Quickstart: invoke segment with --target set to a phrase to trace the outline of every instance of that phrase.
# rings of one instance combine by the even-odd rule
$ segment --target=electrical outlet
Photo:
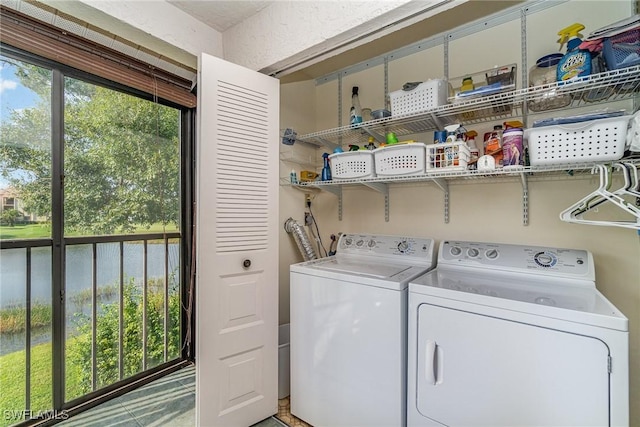
[[[309,212],[305,212],[305,225],[307,226],[311,226],[313,221],[311,214]]]

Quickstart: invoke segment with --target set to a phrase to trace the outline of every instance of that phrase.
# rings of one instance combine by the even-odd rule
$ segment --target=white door
[[[203,53],[199,59],[198,86],[197,191],[197,234],[196,328],[196,422],[198,426],[233,426],[245,427],[277,413],[278,249],[278,189],[279,81],[275,79]]]
[[[421,304],[418,309],[417,392],[415,404],[422,415],[434,421],[450,426],[609,426],[609,353],[607,345],[599,339],[428,304]]]

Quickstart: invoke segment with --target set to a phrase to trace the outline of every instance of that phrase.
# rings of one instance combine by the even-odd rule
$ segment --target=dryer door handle
[[[426,340],[425,363],[425,380],[430,385],[437,385],[443,383],[443,352],[441,347],[434,340]]]

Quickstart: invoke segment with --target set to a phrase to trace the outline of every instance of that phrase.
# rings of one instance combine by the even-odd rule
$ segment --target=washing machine
[[[290,266],[290,327],[291,413],[314,426],[376,426],[393,427],[406,425],[406,395],[407,289],[409,281],[435,266],[435,245],[432,239],[400,236],[344,234],[339,238],[337,255]]]
[[[437,268],[411,281],[409,287],[408,426],[628,426],[628,319],[596,289],[593,257],[589,251],[449,240],[440,242]]]

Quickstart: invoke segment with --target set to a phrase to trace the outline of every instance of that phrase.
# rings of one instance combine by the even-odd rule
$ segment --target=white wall
[[[450,182],[450,222],[445,224],[443,218],[443,193],[433,184],[390,184],[390,221],[384,222],[384,196],[363,187],[343,187],[343,220],[338,222],[336,197],[324,191],[314,199],[313,204],[323,238],[327,242],[330,234],[340,232],[356,232],[412,235],[442,239],[462,239],[588,249],[594,254],[598,289],[630,319],[630,391],[631,425],[640,425],[640,239],[637,233],[630,229],[569,224],[559,220],[558,213],[596,188],[597,181],[589,176],[578,179],[560,175],[549,177],[531,177],[529,184],[529,226],[522,226],[522,186],[517,179],[500,179]],[[561,28],[574,22],[582,22],[587,26],[586,33],[628,16],[633,12],[629,1],[573,1],[538,13],[527,19],[528,41],[527,61],[531,66],[538,57],[558,50],[555,33]],[[453,40],[450,45],[450,76],[458,76],[490,67],[514,62],[522,66],[519,22],[508,22],[469,37]],[[425,80],[444,76],[443,46],[438,46],[389,63],[389,91],[399,90],[404,82]],[[383,101],[384,75],[381,65],[342,77],[342,124],[347,124],[352,85],[360,86],[360,100],[363,107],[380,108]],[[315,87],[315,130],[328,129],[338,126],[338,81],[334,80]],[[281,209],[284,217],[289,210],[300,216],[304,196],[283,188],[281,192]],[[288,278],[284,276],[289,264],[299,259],[281,252],[280,266],[282,291],[281,310],[288,308]],[[284,84],[281,101],[286,105],[298,96]],[[284,113],[281,117],[283,126],[296,127],[295,117]],[[494,122],[470,127],[476,129],[481,136]],[[428,142],[433,133],[418,135],[416,139]],[[288,313],[280,313],[281,322],[288,322]],[[518,71],[518,87],[523,85]]]

